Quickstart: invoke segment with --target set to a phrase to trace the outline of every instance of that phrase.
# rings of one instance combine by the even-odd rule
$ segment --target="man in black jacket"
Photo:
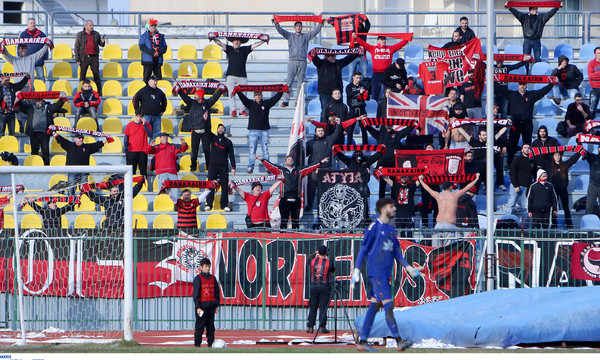
[[[163,91],[157,87],[157,76],[151,75],[146,86],[142,88],[136,93],[132,99],[134,110],[141,108],[143,109],[146,120],[150,123],[153,130],[153,134],[152,139],[155,139],[161,131],[161,117],[167,107],[167,98]]]
[[[250,100],[241,92],[238,93],[239,99],[249,111],[249,120],[247,129],[249,130],[248,136],[249,152],[249,162],[247,170],[247,174],[252,174],[254,170],[255,159],[256,155],[256,150],[259,140],[262,152],[262,157],[269,160],[269,152],[268,148],[269,138],[269,131],[270,127],[269,118],[270,109],[281,99],[283,92],[279,92],[268,100],[263,100],[263,93],[257,90],[254,94],[254,101]]]
[[[462,39],[460,29],[459,31],[458,29],[453,32],[451,41],[445,44],[444,44],[442,48],[450,48],[454,47],[459,46],[462,44],[461,39]]]
[[[458,200],[456,214],[456,226],[462,228],[478,229],[479,227],[477,208],[475,201],[473,200],[478,191],[476,186],[472,186],[469,190],[464,193]]]
[[[460,26],[455,29],[455,32],[459,31],[460,37],[461,35],[460,43],[463,44],[475,38],[476,36],[473,30],[468,26],[469,22],[468,18],[464,16],[460,18]]]
[[[330,101],[323,109],[321,113],[321,122],[326,123],[332,112],[334,112],[339,119],[343,122],[349,118],[348,113],[348,107],[343,101],[342,97],[342,93],[340,89],[337,88],[332,90],[330,97]]]
[[[360,55],[355,54],[353,55],[348,55],[340,60],[336,60],[336,55],[326,55],[324,60],[320,59],[319,56],[314,56],[312,63],[317,67],[318,81],[318,91],[322,110],[324,110],[326,105],[332,100],[331,95],[334,89],[343,89],[342,72],[342,68],[349,64]]]
[[[495,74],[507,74],[514,70],[515,70],[528,64],[526,61],[522,61],[515,64],[509,65],[504,65],[504,60],[498,60],[495,65],[493,69]],[[501,93],[495,90],[494,97],[494,103],[499,106],[499,110],[501,117],[505,119],[508,115],[508,99],[500,94]],[[508,84],[505,82],[495,82],[495,88],[500,87],[508,91]],[[528,60],[531,56],[529,55],[524,55]],[[526,67],[527,71],[529,69]]]
[[[362,74],[358,71],[354,71],[352,79],[352,83],[348,84],[346,88],[347,102],[349,109],[349,113],[348,118],[359,117],[366,114],[366,101],[370,99],[370,94],[365,88],[363,83],[361,82]],[[359,125],[362,135],[362,145],[368,145],[368,136],[363,124],[359,120]],[[347,134],[347,144],[352,144],[353,138],[353,134],[356,124],[353,124],[346,130]]]
[[[119,232],[123,230],[124,224],[124,192],[122,184],[120,185],[114,185],[109,188],[110,194],[105,196],[97,194],[95,191],[89,191],[85,192],[90,200],[105,208],[105,219],[101,227],[106,231],[111,232]],[[144,185],[145,179],[144,179],[133,186],[132,198],[135,198]]]
[[[553,100],[559,105],[562,99],[574,99],[576,94],[579,93],[579,87],[583,81],[584,78],[582,73],[577,66],[569,64],[569,58],[564,55],[560,55],[558,59],[558,67],[550,74],[557,77],[560,83],[553,88]]]
[[[512,7],[508,9],[522,25],[524,41],[523,46],[523,54],[530,54],[533,49],[534,57],[536,62],[541,62],[541,39],[545,25],[556,13],[560,8],[553,8],[546,13],[538,14],[538,7],[529,7],[529,13],[521,12]]]
[[[548,147],[561,146],[558,140],[548,135],[548,130],[545,125],[541,125],[538,129],[537,135],[537,139],[532,142],[531,147]],[[550,153],[542,155],[543,159],[551,163],[553,154]]]
[[[386,68],[382,82],[385,86],[393,91],[398,93],[402,91],[406,86],[408,82],[407,73],[405,66],[405,62],[403,58],[398,58],[395,62]]]
[[[21,101],[19,106],[21,111],[27,114],[27,118],[24,126],[26,135],[30,136],[31,152],[32,155],[37,155],[41,147],[43,161],[45,165],[49,165],[50,161],[50,155],[49,146],[50,136],[47,132],[49,126],[53,125],[53,114],[59,110],[67,100],[65,91],[61,91],[59,100],[54,103],[50,103],[42,99],[37,99],[30,101]]]
[[[10,78],[9,76],[1,78],[0,89],[0,136],[4,136],[5,132],[5,127],[8,126],[9,135],[14,136],[15,134],[15,112],[13,111],[13,107],[16,97],[16,92],[20,91],[28,83],[30,76],[26,74],[18,83],[14,84],[10,82]]]
[[[538,169],[535,183],[530,186],[527,197],[528,205],[528,215],[532,220],[532,228],[537,228],[548,229],[550,226],[550,212],[554,218],[557,214],[557,200],[554,188],[551,183],[548,182],[547,172],[542,169]]]
[[[205,99],[205,93],[204,89],[200,89],[195,92],[193,99],[184,92],[181,88],[177,93],[190,109],[187,118],[191,132],[191,162],[190,171],[193,172],[197,170],[197,163],[200,141],[202,141],[202,147],[204,154],[207,169],[210,162],[210,145],[214,137],[211,131],[211,125],[210,108],[216,103],[223,93],[222,89],[217,89],[213,95],[209,99]]]
[[[509,137],[508,160],[508,164],[511,164],[518,147],[519,138],[522,136],[523,143],[531,144],[533,129],[533,113],[535,103],[546,95],[551,90],[554,85],[549,84],[539,90],[527,91],[527,83],[519,83],[518,87],[518,91],[513,91],[500,87],[494,88],[498,93],[508,99],[512,115],[511,119],[513,124]]]
[[[210,161],[208,169],[208,181],[215,180],[219,180],[221,187],[221,197],[220,201],[221,209],[227,212],[231,211],[228,200],[229,169],[229,164],[231,164],[231,176],[235,176],[236,166],[233,143],[229,139],[225,137],[225,125],[219,124],[217,131],[217,135],[211,143],[210,157]],[[205,211],[210,211],[212,208],[216,189],[212,189],[206,200]]]
[[[49,201],[48,201],[46,206],[43,207],[36,204],[35,199],[38,198],[34,195],[30,195],[30,196],[23,199],[23,206],[26,204],[30,205],[34,210],[41,215],[42,219],[42,223],[44,230],[53,230],[55,231],[61,228],[62,224],[61,217],[66,213],[75,209],[76,203],[75,201],[66,205],[62,207],[58,207],[55,198],[50,197]]]
[[[521,198],[521,211],[523,216],[522,220],[525,221],[527,218],[527,207],[526,192],[529,186],[531,185],[534,173],[535,166],[529,159],[529,154],[531,150],[529,144],[524,143],[521,149],[521,155],[516,157],[511,164],[510,171],[510,178],[511,182],[508,201],[506,210],[506,214],[512,214],[513,208],[517,202],[518,199]]]

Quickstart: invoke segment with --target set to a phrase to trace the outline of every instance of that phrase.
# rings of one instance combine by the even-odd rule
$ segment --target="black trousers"
[[[156,61],[151,64],[142,64],[143,68],[143,80],[146,84],[153,73],[159,81],[162,79],[162,66],[157,62],[159,61]]]
[[[215,308],[211,309],[207,309],[200,318],[196,312],[195,315],[196,319],[195,323],[194,344],[195,347],[200,347],[202,342],[202,336],[205,330],[207,339],[208,347],[212,347],[214,341],[215,327],[214,323],[215,315]]]
[[[350,108],[350,111],[348,115],[350,119],[366,114],[366,110],[365,107],[359,107],[355,108]],[[363,126],[362,121],[357,121],[359,127],[361,131],[362,139],[362,145],[368,145],[368,134],[366,128]],[[356,126],[356,122],[346,129],[347,137],[347,145],[351,145],[353,140],[353,136],[354,130]]]
[[[283,229],[287,228],[288,220],[291,216],[292,226],[293,229],[299,229],[299,220],[301,205],[301,199],[297,198],[281,198],[279,204],[279,209],[281,217],[281,228]]]
[[[548,212],[532,212],[532,228],[536,229],[537,228],[548,229],[550,224],[550,213]]]
[[[308,318],[307,327],[314,327],[316,323],[317,308],[319,312],[320,327],[325,327],[327,320],[326,312],[331,292],[331,289],[329,285],[323,285],[311,284],[310,293],[309,306],[310,308]]]
[[[42,155],[41,155],[45,165],[49,165],[50,161],[50,153],[49,149],[50,135],[40,132],[35,132],[30,136],[31,154],[34,155],[38,155],[40,148],[41,148]]]
[[[389,185],[382,179],[380,179],[379,188],[379,198],[385,198],[386,196],[386,190]],[[392,159],[387,159],[381,160],[378,162],[377,167],[395,167],[395,162],[394,158],[390,158]],[[396,181],[396,177],[390,177],[390,178],[394,183]]]
[[[198,161],[197,160],[200,147],[200,143],[202,143],[202,148],[204,155],[206,165],[207,169],[209,165],[210,149],[210,145],[213,139],[214,135],[209,131],[202,134],[196,132],[192,130],[191,135],[191,171],[196,171],[198,166],[197,165]]]
[[[429,213],[429,209],[428,205],[431,200],[432,205],[433,215],[433,221],[434,227],[436,223],[436,219],[438,212],[438,205],[436,200],[428,192],[423,189],[421,193],[422,193],[421,197],[422,201],[421,217],[422,221],[422,227],[429,227],[428,217]],[[432,189],[439,192],[439,186],[435,185],[431,187]]]
[[[306,207],[312,208],[314,203],[315,197],[317,190],[319,175],[316,170],[308,175],[307,190],[307,196]],[[330,170],[330,167],[325,168],[321,167],[318,169],[325,170]],[[319,204],[319,200],[317,198],[316,206],[320,205]]]
[[[503,166],[504,160],[504,155],[501,151],[499,152],[495,152],[494,155],[494,164],[496,175],[496,184],[497,186],[504,185],[504,170]]]
[[[136,168],[139,168],[140,174],[147,176],[148,160],[148,156],[144,151],[135,152],[131,151],[126,153],[126,165],[132,165],[134,176],[136,173]]]
[[[395,218],[395,227],[401,229],[414,229],[415,225],[413,220],[414,214],[414,210],[412,213],[408,212],[397,212]],[[408,230],[401,230],[398,232],[400,237],[412,238],[413,232]]]
[[[228,206],[228,193],[229,173],[227,165],[217,164],[210,164],[208,168],[208,181],[215,180],[219,180],[221,185],[221,197],[220,201],[221,209],[223,209]],[[206,200],[206,205],[212,208],[216,190],[212,189]]]
[[[568,228],[572,228],[573,224],[569,206],[569,194],[567,188],[556,188],[555,186],[555,191],[559,201],[560,201],[562,209],[564,210],[565,218],[565,222]],[[557,216],[553,216],[553,227],[556,227],[557,223]]]
[[[517,123],[513,124],[513,128],[511,128],[509,136],[509,146],[507,150],[508,156],[508,164],[512,163],[515,153],[517,152],[519,139],[522,136],[523,143],[531,144],[533,131],[533,125],[532,120],[528,120],[530,121]]]
[[[85,55],[83,60],[80,65],[80,81],[85,80],[88,67],[90,67],[93,75],[94,81],[97,86],[99,95],[102,95],[101,89],[102,91],[99,69],[99,59],[98,55]]]

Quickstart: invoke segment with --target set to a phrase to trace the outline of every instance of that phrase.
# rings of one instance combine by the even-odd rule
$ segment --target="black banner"
[[[369,219],[368,213],[369,201],[369,191],[368,187],[369,175],[367,171],[357,172],[346,170],[319,170],[318,175],[318,195],[319,203],[318,210],[319,224],[321,228],[338,229],[352,229],[364,226]]]

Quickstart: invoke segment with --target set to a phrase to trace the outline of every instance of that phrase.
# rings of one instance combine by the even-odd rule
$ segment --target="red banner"
[[[516,7],[541,7],[556,8],[560,8],[562,7],[561,3],[563,3],[560,1],[507,1],[506,6],[507,8]]]
[[[446,149],[442,150],[395,150],[396,166],[398,168],[408,167],[415,168],[424,168],[428,170],[428,174],[432,176],[451,176],[464,174],[464,149]]]
[[[600,244],[577,243],[573,243],[571,255],[571,263],[572,277],[576,279],[600,281]]]
[[[494,54],[494,61],[518,61],[535,62],[535,58],[530,55],[524,54]],[[483,52],[482,56],[484,61],[487,60],[487,54]]]
[[[481,57],[482,51],[481,44],[479,38],[474,38],[464,44],[449,48],[441,48],[431,45],[428,47],[429,53],[429,61],[444,61],[448,63],[450,76],[446,87],[455,87],[461,85],[465,80],[465,76],[468,70],[474,69],[478,58]]]
[[[507,74],[494,74],[494,82],[508,82],[531,83],[547,83],[558,84],[558,79],[556,76],[536,75],[529,75]]]

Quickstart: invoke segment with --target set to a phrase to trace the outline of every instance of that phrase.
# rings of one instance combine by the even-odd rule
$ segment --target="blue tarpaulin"
[[[403,338],[418,343],[425,339],[433,339],[452,345],[466,347],[480,347],[493,346],[506,347],[521,344],[545,343],[559,341],[582,342],[600,342],[600,286],[572,288],[531,288],[496,290],[418,306],[394,313],[400,334]],[[383,312],[378,312],[369,337],[391,337]],[[361,329],[365,315],[361,315],[355,321],[356,329]]]

